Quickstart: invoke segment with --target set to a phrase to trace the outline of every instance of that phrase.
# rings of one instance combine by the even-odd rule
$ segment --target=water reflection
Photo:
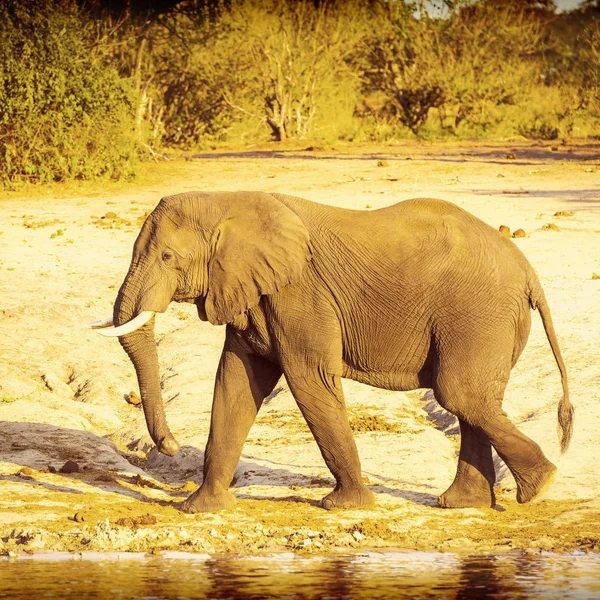
[[[520,554],[462,557],[450,554],[407,552],[372,553],[321,557],[298,557],[290,554],[240,558],[166,554],[162,557],[150,558],[143,555],[89,555],[85,560],[74,560],[71,555],[48,555],[42,558],[0,562],[0,598],[101,598],[159,600],[163,598],[252,599],[283,598],[291,600],[319,599],[338,600],[405,598],[492,599],[545,598],[600,599],[600,555],[550,555],[524,556]]]

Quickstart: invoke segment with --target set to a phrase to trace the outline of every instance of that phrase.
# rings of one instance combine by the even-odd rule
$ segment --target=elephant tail
[[[569,393],[567,377],[567,370],[562,356],[553,324],[550,309],[543,290],[534,273],[530,284],[530,293],[529,298],[531,307],[535,310],[539,311],[544,328],[551,348],[560,372],[563,391],[563,396],[559,403],[558,410],[558,422],[561,453],[566,452],[570,443],[573,431],[573,422],[574,408],[569,399]]]

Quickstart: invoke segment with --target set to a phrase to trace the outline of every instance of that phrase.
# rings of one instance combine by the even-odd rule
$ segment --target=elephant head
[[[200,318],[216,325],[229,323],[259,302],[261,296],[274,293],[298,278],[311,255],[308,232],[299,217],[276,198],[266,193],[240,192],[236,193],[186,193],[163,198],[146,220],[135,243],[130,267],[116,298],[113,318],[91,324],[100,334],[118,337],[136,370],[147,426],[151,437],[162,453],[172,456],[178,452],[179,445],[171,433],[167,424],[161,395],[159,365],[154,333],[154,314],[165,311],[172,300],[195,303]]]

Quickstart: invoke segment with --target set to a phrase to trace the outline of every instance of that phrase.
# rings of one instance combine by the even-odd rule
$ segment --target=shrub
[[[42,0],[9,0],[0,4],[0,160],[2,183],[8,185],[21,181],[58,181],[73,178],[88,178],[102,176],[118,178],[131,176],[135,170],[137,146],[133,129],[133,117],[130,86],[115,70],[103,63],[100,54],[93,46],[92,28],[74,4],[68,1]]]
[[[364,73],[365,93],[370,95],[376,92],[385,94],[387,100],[378,112],[382,116],[397,120],[416,134],[425,123],[430,109],[439,107],[444,103],[446,92],[444,85],[442,57],[444,53],[440,36],[440,28],[439,21],[435,21],[422,14],[421,19],[416,19],[411,13],[412,6],[401,2],[381,3],[374,21],[371,35],[366,39],[367,53],[367,66]]]
[[[349,58],[360,37],[361,15],[360,3],[337,6],[332,2],[323,2],[317,7],[309,1],[241,0],[234,2],[223,23],[229,35],[223,41],[223,54],[235,58],[235,63],[223,70],[221,79],[227,103],[239,113],[267,126],[274,140],[281,141],[290,138],[302,138],[330,128],[332,115],[344,114],[346,121],[351,117],[357,81],[349,66]]]

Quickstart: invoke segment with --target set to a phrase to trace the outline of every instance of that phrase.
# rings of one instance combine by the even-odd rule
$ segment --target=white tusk
[[[96,332],[101,335],[109,337],[119,337],[130,333],[138,329],[148,322],[154,315],[154,311],[142,311],[134,318],[118,327],[98,329]]]
[[[86,327],[93,329],[99,329],[112,326],[114,323],[113,324],[113,319],[114,318],[111,317],[107,318],[88,323],[87,322]]]

